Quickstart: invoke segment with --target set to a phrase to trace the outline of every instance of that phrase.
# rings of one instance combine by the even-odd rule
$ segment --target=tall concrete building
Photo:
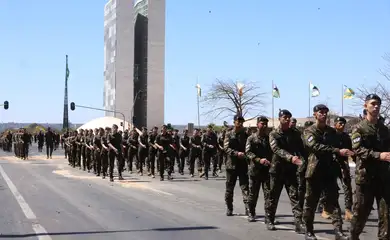
[[[133,101],[133,94],[134,90],[133,85],[133,70],[134,66],[133,62],[134,50],[133,39],[134,37],[133,12],[132,8],[133,0],[111,0],[105,5],[104,14],[104,108],[107,110],[120,112],[124,114],[127,120],[130,120]],[[122,118],[121,114],[106,112],[106,115]]]
[[[105,63],[104,76],[104,109],[125,113],[126,120],[133,120],[136,127],[146,126],[150,128],[156,125],[158,126],[164,123],[164,103],[165,47],[165,0],[138,0],[133,3],[133,0],[111,0],[105,5],[104,42]],[[121,115],[110,113],[106,115],[115,116],[121,118]]]

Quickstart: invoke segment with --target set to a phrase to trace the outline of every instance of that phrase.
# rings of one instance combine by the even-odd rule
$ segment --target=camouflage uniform
[[[384,161],[380,161],[380,152],[389,152],[390,141],[390,137],[388,128],[379,122],[376,124],[370,123],[365,119],[356,125],[352,133],[352,147],[356,155],[356,174],[355,178],[356,184],[356,201],[353,212],[354,214],[351,223],[351,240],[358,239],[363,230],[370,212],[375,198],[379,201],[379,212],[378,235],[378,239],[388,239],[388,231],[389,227],[388,216],[388,209],[385,203],[389,204],[390,189],[388,183],[390,179],[389,170],[389,162]]]
[[[337,138],[335,129],[326,125],[322,130],[315,124],[306,129],[304,132],[304,137],[308,152],[308,163],[306,173],[306,192],[303,217],[307,230],[306,239],[316,239],[313,232],[314,228],[313,225],[315,212],[321,193],[326,189],[328,194],[327,199],[327,205],[331,214],[332,221],[337,239],[349,239],[342,233],[342,222],[341,213],[338,201],[339,196],[338,191],[338,186],[337,181],[338,175],[336,171],[329,171],[329,169],[334,169],[339,165],[335,160],[335,155],[339,153],[339,149],[334,147],[337,143]],[[314,112],[324,109],[329,109],[323,105],[318,105],[314,108]]]
[[[269,144],[269,136],[265,133],[259,131],[255,133],[248,137],[246,144],[246,156],[249,161],[249,193],[248,200],[249,216],[248,221],[252,222],[255,221],[256,213],[255,213],[259,192],[262,185],[263,188],[264,200],[265,218],[268,223],[269,216],[268,212],[270,201],[270,190],[269,171],[269,167],[260,163],[260,159],[264,158],[271,162],[272,156],[272,151]],[[258,122],[263,119],[259,118]]]
[[[243,197],[243,201],[245,205],[247,215],[249,214],[248,205],[247,207],[249,188],[248,169],[248,165],[246,159],[238,157],[238,153],[245,153],[245,150],[247,138],[247,134],[244,129],[233,129],[226,134],[224,141],[224,150],[227,154],[226,165],[226,182],[225,201],[227,208],[226,216],[233,216],[233,201],[234,189],[238,178]],[[240,116],[235,116],[234,119],[235,121],[244,119]]]
[[[271,181],[271,199],[269,209],[271,223],[273,226],[277,207],[282,189],[285,187],[289,196],[294,216],[295,227],[295,231],[299,233],[304,233],[304,228],[302,225],[302,209],[299,204],[298,191],[298,178],[297,174],[298,170],[298,166],[292,163],[292,158],[295,156],[304,157],[304,147],[300,132],[295,129],[291,128],[283,131],[280,127],[270,132],[270,144],[273,154],[270,171]],[[269,229],[274,227],[269,226]]]

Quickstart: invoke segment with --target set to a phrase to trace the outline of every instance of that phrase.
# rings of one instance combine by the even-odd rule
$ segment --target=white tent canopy
[[[107,117],[103,117],[95,119],[94,119],[84,124],[77,129],[77,130],[82,129],[93,129],[102,127],[103,128],[108,127],[112,127],[113,124],[116,124],[119,128],[119,130],[123,130],[123,125],[125,129],[129,129],[131,127],[130,123],[126,121],[122,126],[123,120],[118,118],[106,116]]]

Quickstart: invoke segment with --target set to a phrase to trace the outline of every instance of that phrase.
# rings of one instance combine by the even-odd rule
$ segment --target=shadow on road
[[[100,234],[121,233],[142,232],[156,231],[159,232],[181,231],[190,231],[207,230],[211,230],[218,229],[217,227],[211,226],[201,226],[197,227],[185,227],[163,228],[144,229],[134,230],[122,230],[104,231],[100,231],[78,232],[63,232],[41,233],[19,234],[4,234],[0,235],[0,238],[24,238],[38,236],[48,236],[46,235],[52,236],[73,235],[81,235]]]

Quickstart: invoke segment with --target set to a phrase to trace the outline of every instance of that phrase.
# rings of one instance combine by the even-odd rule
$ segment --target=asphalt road
[[[207,181],[196,178],[191,179],[188,175],[178,176],[172,181],[160,182],[158,178],[152,179],[146,176],[124,175],[125,180],[120,182],[117,180],[113,183],[82,171],[69,167],[61,150],[56,150],[52,160],[47,160],[43,153],[38,153],[34,144],[31,149],[31,158],[25,161],[15,158],[9,153],[0,152],[0,228],[0,238],[11,239],[17,238],[40,239],[103,239],[150,240],[154,239],[179,240],[191,240],[208,239],[212,240],[259,239],[303,239],[304,237],[293,232],[291,207],[284,191],[278,207],[278,230],[271,232],[266,230],[263,221],[263,203],[261,195],[258,206],[258,222],[248,223],[245,216],[239,186],[236,187],[235,206],[236,217],[225,217],[224,193],[225,183],[223,177],[211,178]],[[318,239],[333,239],[331,222],[317,215],[315,228]],[[376,211],[374,211],[361,239],[376,239]],[[348,228],[350,223],[345,223],[344,228]],[[342,194],[339,202],[343,205]]]

